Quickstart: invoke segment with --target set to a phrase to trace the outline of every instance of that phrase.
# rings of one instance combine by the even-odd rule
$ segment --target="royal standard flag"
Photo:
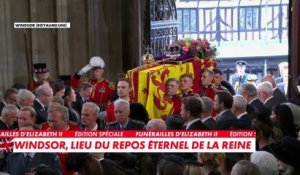
[[[129,72],[129,78],[130,76],[132,81],[133,85],[133,93],[138,102],[142,103],[145,107],[148,112],[150,119],[157,118],[164,118],[168,116],[172,112],[173,106],[172,101],[165,98],[165,82],[170,78],[175,78],[179,79],[179,77],[183,74],[189,73],[193,75],[194,73],[193,64],[190,62],[187,63],[174,65],[175,64],[166,64],[160,65],[143,70],[137,71]]]

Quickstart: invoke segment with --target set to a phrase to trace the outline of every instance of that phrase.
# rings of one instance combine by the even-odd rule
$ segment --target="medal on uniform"
[[[99,87],[99,93],[104,93],[105,91],[105,87],[101,87],[100,89]]]

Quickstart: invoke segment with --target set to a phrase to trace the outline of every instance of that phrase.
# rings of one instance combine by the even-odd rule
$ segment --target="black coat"
[[[282,92],[277,88],[276,87],[273,91],[273,96],[276,100],[277,101],[280,103],[284,103],[288,101],[287,98],[283,92]]]
[[[142,130],[144,129],[144,125],[138,123],[133,121],[130,118],[128,123],[124,129],[125,130]],[[118,122],[114,122],[116,123],[110,124],[109,129],[112,130],[121,130],[120,125]]]
[[[212,118],[211,118],[207,119],[207,120],[203,122],[209,129],[217,129],[217,125],[216,121]]]
[[[239,125],[244,129],[251,129],[252,120],[249,114],[245,114],[239,118],[238,121]]]
[[[33,104],[33,108],[34,108],[37,114],[36,117],[36,123],[39,124],[47,122],[48,116],[47,109],[46,109],[35,99]]]
[[[274,97],[271,97],[271,98],[266,101],[265,102],[264,104],[271,112],[273,107],[274,106],[280,103],[281,102],[277,101]]]
[[[6,162],[6,167],[5,171],[12,175],[21,175],[25,174],[25,172],[33,168],[35,168],[42,164],[49,166],[56,170],[60,174],[62,174],[61,165],[59,158],[55,153],[35,153],[34,158],[33,156],[32,160],[29,165],[26,165],[26,159],[24,155],[24,153],[10,153],[12,154],[8,155]]]
[[[217,123],[217,129],[230,129],[230,127],[236,125],[238,122],[238,120],[237,120],[235,115],[232,113],[230,109],[227,110],[219,116],[218,116],[216,121]]]
[[[76,100],[73,104],[72,102],[72,107],[79,113],[77,114],[81,114],[83,104],[87,102],[90,102],[90,100],[86,100],[84,101],[79,93],[76,93]]]
[[[203,124],[201,120],[199,120],[195,122],[190,125],[187,129],[188,130],[208,130],[209,128],[205,125]]]
[[[249,115],[254,116],[258,114],[265,114],[266,116],[270,116],[271,114],[271,110],[270,110],[258,99],[253,100],[251,103],[250,102],[247,106],[247,109],[246,110]]]
[[[0,130],[9,130],[10,129],[1,119],[0,122]]]
[[[5,105],[2,100],[0,103],[0,116],[3,108],[4,108]]]

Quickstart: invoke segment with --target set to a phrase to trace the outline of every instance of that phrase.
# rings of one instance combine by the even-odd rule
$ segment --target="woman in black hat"
[[[270,149],[273,154],[278,160],[279,169],[281,173],[281,174],[288,175],[299,175],[300,173],[300,141],[292,137],[288,136],[284,137],[283,137],[281,141],[277,143],[274,143],[270,145]]]

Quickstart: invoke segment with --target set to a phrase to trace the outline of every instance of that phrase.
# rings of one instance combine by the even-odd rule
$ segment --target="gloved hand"
[[[82,75],[86,73],[90,70],[91,70],[92,66],[91,68],[90,64],[88,64],[82,68],[77,74],[81,76]]]

